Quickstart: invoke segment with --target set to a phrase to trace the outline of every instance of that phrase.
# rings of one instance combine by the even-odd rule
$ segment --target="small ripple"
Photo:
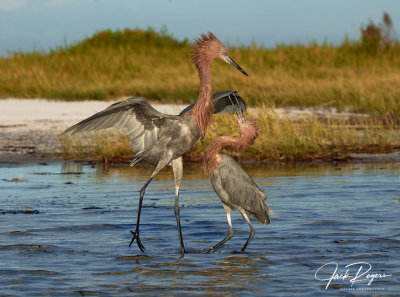
[[[308,260],[308,257],[304,258],[305,257],[296,257],[292,259],[295,261],[295,262],[310,268],[318,267],[321,265],[318,263],[312,262]]]
[[[42,245],[38,245],[20,244],[17,244],[13,245],[6,245],[0,246],[0,250],[20,249],[24,250],[25,249],[49,249],[49,246]]]
[[[0,270],[0,274],[29,274],[46,275],[55,275],[59,274],[59,273],[55,271],[41,270]]]
[[[338,244],[344,243],[348,244],[349,243],[358,243],[363,241],[361,240],[334,240],[329,242],[334,243],[340,243]]]
[[[128,261],[146,260],[150,260],[154,259],[153,257],[145,255],[138,255],[134,256],[122,256],[116,257],[117,260]]]
[[[379,254],[375,253],[371,253],[369,254],[358,254],[346,256],[345,257],[349,259],[361,259],[365,258],[369,259],[388,259],[389,257],[389,255]]]
[[[40,175],[38,176],[47,175],[81,175],[85,173],[83,172],[35,172],[31,174],[34,175]]]
[[[59,231],[69,231],[90,230],[106,230],[119,229],[115,226],[117,225],[105,224],[96,224],[92,225],[86,225],[66,226],[49,228],[37,229],[28,229],[27,232],[40,232]]]
[[[378,242],[393,243],[400,243],[400,240],[385,238],[371,238],[367,240],[370,242],[376,242],[380,243]]]
[[[45,253],[43,254],[50,254],[55,253],[55,250],[47,249],[28,249],[26,250],[20,251],[21,256],[22,255],[35,254]]]
[[[26,232],[22,231],[11,231],[6,234],[11,235],[33,235],[33,233]]]
[[[38,210],[34,209],[35,210],[30,209],[16,210],[10,210],[0,209],[0,214],[4,215],[9,214],[39,214],[40,212]]]
[[[347,225],[349,224],[345,222],[331,221],[318,221],[316,222],[315,222],[304,224],[307,225],[311,226],[316,225]]]
[[[91,207],[87,207],[81,208],[84,210],[98,210],[103,209],[105,208],[94,206],[89,206]]]

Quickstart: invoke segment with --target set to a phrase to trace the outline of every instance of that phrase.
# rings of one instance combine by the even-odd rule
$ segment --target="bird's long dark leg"
[[[145,250],[144,246],[141,243],[139,235],[140,218],[143,199],[145,192],[146,188],[152,180],[158,173],[161,169],[162,169],[170,162],[171,158],[162,158],[164,159],[160,160],[155,169],[150,177],[144,185],[140,190],[139,204],[137,222],[136,226],[136,230],[133,232],[132,230],[131,232],[133,236],[129,245],[130,247],[135,240],[136,240],[138,246],[143,253]]]
[[[255,229],[252,225],[248,216],[244,210],[238,208],[238,209],[241,213],[244,218],[248,224],[251,230],[251,231],[250,235],[245,244],[241,250],[241,253],[244,253],[245,250],[252,239],[254,237],[255,233]]]
[[[227,206],[224,203],[223,206],[226,212],[228,225],[229,225],[229,232],[227,236],[221,241],[214,246],[209,250],[206,252],[209,253],[213,251],[229,240],[233,237],[233,232],[231,220],[231,214],[230,216],[231,209]]]
[[[135,232],[131,231],[131,232],[133,236],[129,245],[130,247],[135,240],[136,240],[138,246],[143,253],[145,250],[145,249],[140,240],[139,233],[140,218],[142,205],[143,199],[145,192],[145,190],[148,185],[152,180],[153,178],[153,174],[140,190],[139,204],[138,211],[137,221],[136,228]]]
[[[181,257],[183,257],[185,252],[183,238],[181,228],[180,218],[179,201],[179,192],[183,171],[182,157],[180,157],[172,161],[172,166],[174,175],[175,185],[175,203],[174,210],[176,218],[179,236],[181,249]]]

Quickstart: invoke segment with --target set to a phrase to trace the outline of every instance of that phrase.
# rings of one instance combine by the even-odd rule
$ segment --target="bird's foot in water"
[[[181,254],[180,258],[184,258],[185,250],[184,248],[181,248]]]
[[[134,231],[130,231],[133,236],[129,245],[130,247],[135,240],[136,240],[136,242],[139,248],[142,252],[145,252],[145,248],[144,247],[141,243],[138,230],[137,229],[134,233]]]
[[[217,253],[217,250],[213,248],[211,248],[209,249],[201,252],[204,254],[213,254]]]

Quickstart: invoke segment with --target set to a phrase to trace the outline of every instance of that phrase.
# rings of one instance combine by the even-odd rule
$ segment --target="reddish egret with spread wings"
[[[225,47],[212,33],[207,34],[203,34],[196,40],[192,57],[200,78],[200,87],[198,99],[192,107],[179,115],[169,115],[158,112],[144,98],[132,98],[113,104],[106,109],[90,117],[67,129],[64,133],[70,132],[73,134],[83,132],[103,129],[115,126],[121,129],[125,128],[130,138],[130,145],[133,151],[137,153],[130,162],[132,167],[140,161],[145,161],[155,166],[155,169],[140,191],[136,231],[130,231],[133,235],[130,245],[135,241],[143,253],[145,249],[140,240],[139,233],[140,218],[142,203],[146,188],[157,173],[167,165],[172,164],[175,180],[175,214],[178,228],[182,257],[184,253],[184,247],[181,228],[178,203],[179,199],[179,188],[182,175],[182,154],[190,151],[199,138],[204,135],[211,121],[213,110],[213,100],[211,78],[211,67],[214,59],[219,58],[235,67],[244,74],[248,74],[229,56]]]
[[[228,235],[221,241],[211,248],[208,253],[216,249],[233,237],[233,232],[230,213],[232,209],[237,209],[242,215],[250,227],[251,231],[250,235],[240,252],[244,252],[246,248],[255,234],[255,230],[250,221],[249,215],[253,216],[262,224],[269,224],[270,220],[269,215],[274,214],[265,203],[266,197],[265,193],[260,189],[254,181],[240,166],[234,159],[225,154],[221,153],[221,149],[228,148],[236,151],[245,149],[251,145],[258,136],[258,127],[253,119],[246,120],[238,116],[238,123],[240,134],[240,138],[233,138],[226,136],[219,137],[212,141],[205,151],[204,158],[205,167],[212,185],[220,199],[226,212],[229,229]]]

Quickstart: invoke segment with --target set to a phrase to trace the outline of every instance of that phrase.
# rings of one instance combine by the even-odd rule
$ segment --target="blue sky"
[[[308,42],[312,41],[323,42],[340,43],[346,34],[352,39],[359,39],[359,27],[366,24],[371,20],[377,23],[381,21],[383,12],[388,12],[392,18],[395,28],[400,28],[400,1],[395,0],[237,0],[79,0],[0,0],[0,55],[5,55],[8,50],[13,51],[37,49],[46,50],[68,43],[73,43],[104,29],[145,28],[151,26],[158,30],[164,26],[178,39],[195,37],[200,33],[210,30],[224,42],[232,45],[257,43],[265,46],[272,47],[279,43]]]

